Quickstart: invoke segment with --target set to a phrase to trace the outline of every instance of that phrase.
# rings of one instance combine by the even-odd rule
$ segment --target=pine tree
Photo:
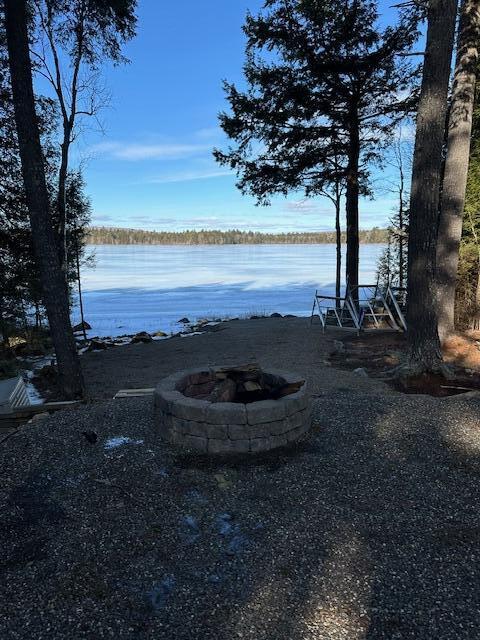
[[[85,193],[83,176],[80,170],[71,173],[67,176],[66,191],[67,248],[68,262],[67,276],[69,284],[75,282],[77,286],[78,302],[84,339],[88,339],[85,328],[84,308],[81,279],[81,264],[90,260],[85,260],[85,249],[87,234],[87,227],[91,217],[91,204]]]
[[[396,27],[379,28],[376,3],[370,0],[266,0],[263,12],[256,16],[248,15],[244,29],[247,39],[245,74],[248,89],[242,92],[233,84],[224,83],[231,112],[220,114],[220,124],[234,144],[225,151],[215,150],[216,159],[238,171],[240,189],[257,197],[260,202],[271,194],[301,189],[310,196],[331,188],[340,178],[345,186],[347,242],[346,273],[351,287],[358,285],[359,231],[359,196],[369,192],[369,168],[381,160],[383,149],[393,135],[396,124],[414,105],[412,86],[416,72],[408,58],[402,55],[408,52],[417,36],[417,14],[413,11],[403,12]],[[331,161],[335,154],[338,160],[334,165]]]

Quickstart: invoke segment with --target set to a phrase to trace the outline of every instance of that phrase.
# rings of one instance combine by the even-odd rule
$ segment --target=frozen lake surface
[[[95,268],[84,268],[82,275],[85,317],[92,327],[91,335],[110,336],[141,331],[178,331],[177,321],[186,315],[191,321],[204,317],[243,317],[256,314],[287,313],[309,317],[315,288],[334,294],[335,268],[335,246],[328,244],[294,245],[203,245],[199,246],[131,245],[104,245],[88,247],[88,252],[95,255]],[[376,264],[383,247],[380,243],[361,246],[360,257],[360,281],[370,283],[376,280]],[[74,308],[73,319],[75,323],[79,321],[78,309]]]

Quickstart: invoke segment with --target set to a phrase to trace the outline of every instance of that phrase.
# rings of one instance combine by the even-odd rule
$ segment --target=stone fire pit
[[[296,374],[272,369],[265,371],[254,365],[236,367],[222,367],[200,368],[182,371],[163,379],[156,388],[154,394],[155,420],[162,438],[170,443],[213,454],[228,453],[254,453],[274,449],[295,441],[307,432],[311,425],[310,401],[306,391],[306,381]]]

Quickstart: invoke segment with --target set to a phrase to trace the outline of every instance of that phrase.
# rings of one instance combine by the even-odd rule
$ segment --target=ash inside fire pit
[[[247,365],[238,367],[222,368],[212,371],[195,373],[189,375],[177,385],[177,389],[188,397],[206,400],[213,403],[222,402],[242,403],[246,404],[263,400],[277,399],[296,392],[302,387],[305,381],[287,382],[283,377],[262,371],[258,365]]]
[[[165,378],[157,385],[154,395],[155,418],[160,437],[173,444],[213,454],[234,453],[255,453],[289,445],[307,433],[311,425],[311,406],[306,380],[294,373],[271,369],[264,371],[257,364],[228,367],[220,366],[182,371]]]

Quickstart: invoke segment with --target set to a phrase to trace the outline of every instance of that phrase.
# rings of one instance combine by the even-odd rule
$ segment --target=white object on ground
[[[104,447],[106,450],[110,450],[126,444],[131,444],[140,445],[144,443],[144,441],[140,439],[138,440],[134,440],[128,437],[122,436],[118,436],[110,438],[105,442]]]
[[[128,398],[133,397],[138,397],[153,396],[154,388],[148,388],[144,389],[127,389],[119,390],[112,399]]]

